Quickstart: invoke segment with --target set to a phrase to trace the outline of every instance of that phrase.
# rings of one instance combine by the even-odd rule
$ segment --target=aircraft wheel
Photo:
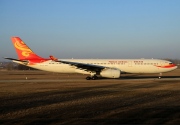
[[[92,76],[92,80],[95,80],[99,78],[96,76]]]
[[[91,77],[87,76],[89,77],[86,77],[86,80],[91,80]]]

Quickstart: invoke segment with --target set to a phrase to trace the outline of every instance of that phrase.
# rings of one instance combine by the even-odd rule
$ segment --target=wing
[[[50,56],[51,60],[55,61],[56,62],[60,62],[66,64],[70,64],[68,65],[74,66],[79,69],[87,71],[92,71],[99,72],[104,69],[108,67],[106,67],[97,65],[88,64],[84,63],[74,62],[67,61],[59,60],[53,56]]]

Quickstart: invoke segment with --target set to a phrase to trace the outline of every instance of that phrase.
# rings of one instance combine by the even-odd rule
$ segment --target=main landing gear
[[[91,77],[89,76],[86,77],[86,80],[95,80],[99,78],[95,75]]]

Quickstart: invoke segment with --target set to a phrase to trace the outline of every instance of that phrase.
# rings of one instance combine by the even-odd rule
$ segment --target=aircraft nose
[[[171,67],[173,70],[178,68],[179,67],[175,64],[171,64]]]
[[[174,69],[177,69],[178,67],[178,66],[174,64]]]
[[[175,69],[179,68],[177,67],[179,66],[175,66]]]

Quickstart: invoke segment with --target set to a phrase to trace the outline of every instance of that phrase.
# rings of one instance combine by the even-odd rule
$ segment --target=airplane
[[[76,73],[85,74],[89,75],[85,78],[88,80],[95,80],[99,78],[99,77],[108,78],[120,78],[121,74],[126,73],[136,73],[140,74],[145,73],[158,73],[161,75],[162,73],[171,71],[176,69],[177,67],[176,65],[171,62],[166,60],[154,59],[58,59],[52,55],[48,58],[44,58],[39,56],[35,53],[22,41],[20,37],[11,37],[12,42],[14,46],[18,56],[18,59],[16,59],[5,57],[5,59],[8,59],[13,61],[14,62],[30,67],[41,70],[46,71],[61,73]],[[161,78],[160,75],[159,78]]]

